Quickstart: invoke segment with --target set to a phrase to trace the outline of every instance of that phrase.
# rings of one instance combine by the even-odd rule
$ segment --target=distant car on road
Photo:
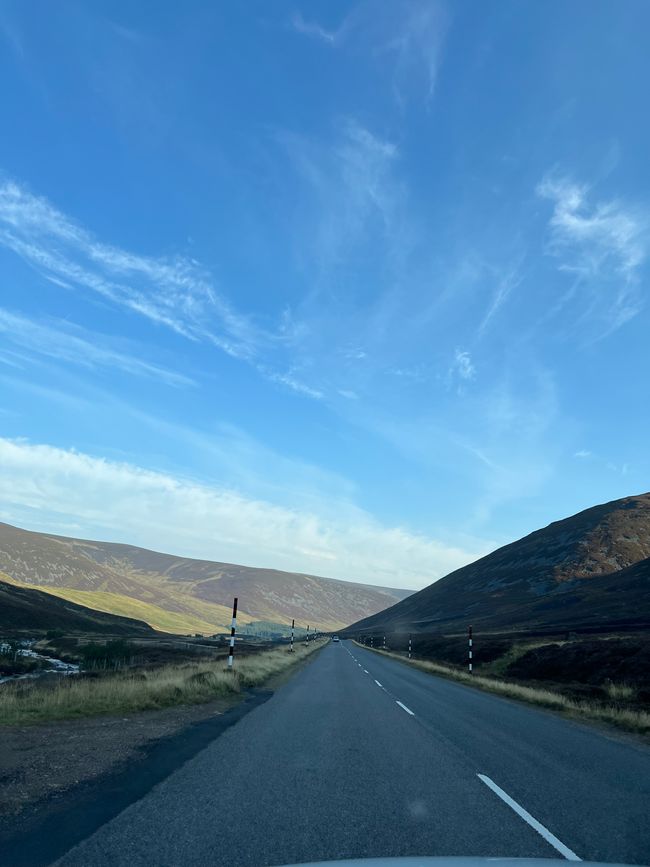
[[[338,636],[333,636],[332,641],[337,642],[340,640]]]

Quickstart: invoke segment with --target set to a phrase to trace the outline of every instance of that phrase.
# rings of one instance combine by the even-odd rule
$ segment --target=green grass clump
[[[613,701],[628,701],[633,700],[636,696],[636,690],[632,685],[621,683],[623,684],[615,683],[610,681],[605,684],[603,688],[608,697]]]
[[[326,643],[322,640],[296,646],[293,655],[284,647],[249,655],[235,660],[234,672],[227,672],[224,658],[213,661],[163,666],[159,668],[113,674],[98,678],[63,678],[53,687],[37,683],[26,686],[19,684],[0,685],[0,725],[27,724],[107,714],[129,713],[180,705],[195,704],[238,693],[242,688],[261,685],[269,678],[308,656]]]

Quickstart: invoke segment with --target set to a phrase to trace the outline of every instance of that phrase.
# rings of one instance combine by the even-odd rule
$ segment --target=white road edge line
[[[396,703],[405,711],[410,715],[415,715],[413,711],[412,711],[400,701],[396,700]]]
[[[383,688],[382,684],[378,681],[375,678],[375,683],[381,688]]]
[[[515,812],[536,831],[567,860],[576,861],[581,861],[582,859],[566,846],[544,826],[514,800],[488,777],[482,774],[477,774],[478,778],[483,782],[493,791]]]

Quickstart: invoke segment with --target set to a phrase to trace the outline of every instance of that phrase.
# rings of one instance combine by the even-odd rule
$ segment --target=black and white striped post
[[[468,632],[468,669],[470,674],[472,674],[473,664],[473,648],[472,627],[473,626],[469,625]]]
[[[234,648],[235,644],[236,622],[238,598],[234,597],[233,610],[231,626],[231,631],[228,658],[228,671],[232,671],[234,663]]]
[[[375,635],[371,636],[371,648],[374,648],[374,636]]]
[[[383,639],[383,650],[386,650],[386,637],[384,634]]]
[[[290,652],[294,652],[294,633],[295,619],[292,619],[291,635],[290,642]]]
[[[307,645],[309,641],[309,623],[307,626],[307,630],[305,638],[305,645]]]
[[[411,659],[412,655],[412,639],[410,634],[409,633],[408,648],[408,658]]]

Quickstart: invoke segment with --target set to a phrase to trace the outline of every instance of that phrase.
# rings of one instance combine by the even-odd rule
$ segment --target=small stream
[[[44,666],[32,672],[14,675],[0,676],[0,684],[26,679],[36,679],[45,676],[59,675],[64,676],[79,674],[80,666],[77,664],[65,662],[57,658],[44,655],[32,650],[32,646],[36,643],[35,639],[21,642],[22,646],[17,652],[17,656],[33,658],[41,660],[44,664]],[[0,639],[0,651],[6,646]]]

